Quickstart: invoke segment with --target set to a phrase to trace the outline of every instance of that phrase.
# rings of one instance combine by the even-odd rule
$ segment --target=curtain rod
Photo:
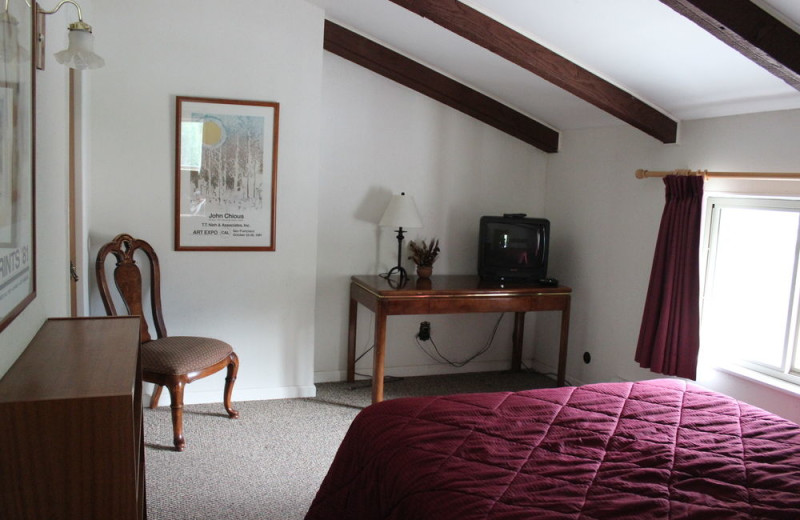
[[[706,179],[711,178],[729,178],[773,180],[800,180],[800,173],[777,173],[755,172],[710,172],[706,170],[698,170],[678,169],[670,171],[650,171],[643,169],[637,169],[635,175],[638,179],[657,177],[662,177],[670,175],[697,176],[702,176]]]

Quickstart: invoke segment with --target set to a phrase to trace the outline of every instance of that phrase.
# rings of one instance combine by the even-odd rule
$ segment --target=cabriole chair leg
[[[230,362],[227,366],[227,372],[224,390],[224,406],[230,418],[235,419],[239,418],[239,412],[232,408],[232,403],[231,403],[233,387],[237,377],[239,361],[235,352],[230,353]]]
[[[169,385],[169,390],[171,398],[171,406],[173,429],[173,440],[176,451],[184,451],[186,443],[183,434],[183,398],[185,385],[182,381],[173,385]]]

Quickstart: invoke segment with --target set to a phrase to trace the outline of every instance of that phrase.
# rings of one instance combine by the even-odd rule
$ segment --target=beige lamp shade
[[[393,195],[379,223],[380,227],[402,228],[407,229],[423,227],[422,221],[413,198],[413,197],[405,195],[405,192],[398,195]]]

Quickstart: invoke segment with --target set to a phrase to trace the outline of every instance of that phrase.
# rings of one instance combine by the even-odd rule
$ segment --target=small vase
[[[423,279],[428,278],[432,275],[432,266],[417,266],[416,271],[418,277]]]

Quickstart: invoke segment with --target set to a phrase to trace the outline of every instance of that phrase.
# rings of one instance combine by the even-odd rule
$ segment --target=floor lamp
[[[404,192],[399,195],[393,195],[378,225],[384,227],[396,228],[397,234],[398,248],[397,265],[388,272],[386,278],[390,277],[396,273],[399,275],[401,281],[408,279],[408,275],[402,265],[402,244],[404,236],[404,232],[408,229],[422,227],[422,221],[412,196],[406,196]]]

